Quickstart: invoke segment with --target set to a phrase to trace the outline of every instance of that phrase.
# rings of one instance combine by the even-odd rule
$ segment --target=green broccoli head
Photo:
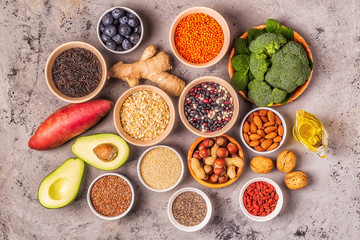
[[[277,88],[274,88],[272,91],[272,96],[275,103],[279,103],[283,101],[286,97],[287,96],[287,92],[284,91]]]
[[[268,65],[269,66],[271,62],[270,61],[264,53],[260,53],[256,54],[255,53],[250,55],[250,70],[251,72],[258,81],[263,81],[264,79],[264,75],[268,69]]]
[[[252,53],[263,53],[270,57],[271,57],[284,45],[285,45],[287,41],[285,37],[280,34],[272,33],[266,33],[262,35],[261,35],[251,42],[249,48]]]
[[[274,99],[272,95],[272,90],[270,86],[264,81],[259,81],[255,79],[248,84],[248,98],[256,104],[257,106],[262,107],[270,105],[272,105]]]
[[[275,54],[272,58],[272,66],[267,72],[265,76],[265,81],[269,84],[274,88],[280,89],[289,93],[293,92],[296,88],[304,83],[309,76],[311,72],[308,59],[305,51],[300,44],[293,42],[289,42]]]

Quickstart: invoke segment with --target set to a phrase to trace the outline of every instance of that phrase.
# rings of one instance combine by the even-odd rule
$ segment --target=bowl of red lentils
[[[88,190],[87,197],[88,204],[92,212],[99,217],[106,220],[116,220],[123,217],[130,211],[132,206],[133,206],[135,194],[134,189],[129,179],[122,175],[117,173],[107,173],[101,175],[94,179],[90,185]]]
[[[240,207],[242,211],[246,216],[252,220],[259,222],[263,222],[268,221],[272,219],[278,215],[282,207],[283,203],[283,195],[281,189],[276,182],[268,178],[260,177],[252,179],[245,183],[240,192],[239,199]]]
[[[179,14],[175,19],[172,24],[169,37],[171,49],[176,57],[183,63],[191,67],[199,68],[203,68],[211,66],[215,64],[223,58],[227,52],[230,45],[230,30],[224,18],[216,11],[210,8],[204,7],[194,7],[186,10]]]
[[[191,81],[184,89],[179,99],[178,105],[179,115],[184,125],[193,133],[199,136],[206,137],[215,137],[226,133],[236,122],[239,111],[239,106],[237,93],[228,82],[220,78],[212,76],[204,76]]]

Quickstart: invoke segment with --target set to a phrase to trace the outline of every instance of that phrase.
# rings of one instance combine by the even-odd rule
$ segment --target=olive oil
[[[317,117],[310,113],[299,109],[296,113],[296,122],[293,128],[292,132],[295,139],[308,149],[312,151],[317,153],[321,158],[325,158],[326,154],[325,150],[328,144],[328,138],[327,133],[323,124]]]

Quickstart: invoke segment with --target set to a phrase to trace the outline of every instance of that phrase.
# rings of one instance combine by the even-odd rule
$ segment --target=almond
[[[261,128],[263,124],[262,125],[262,121],[259,116],[254,116],[253,121],[258,128]]]
[[[269,121],[269,122],[264,123],[263,126],[263,127],[267,128],[266,127],[272,126],[276,123],[272,122]]]
[[[272,111],[268,111],[267,114],[267,116],[270,122],[274,122],[275,120],[275,116],[273,112]]]
[[[250,139],[248,134],[246,133],[244,133],[243,136],[244,136],[244,140],[249,144],[250,143]]]
[[[275,142],[271,144],[269,148],[265,149],[268,151],[275,149],[279,146],[279,143],[277,142]]]
[[[265,151],[261,146],[256,146],[253,148],[257,151],[261,151],[259,152]]]
[[[263,117],[267,116],[267,110],[263,109],[259,110],[259,114],[262,118]]]
[[[260,140],[259,138],[260,143],[264,142],[266,139],[265,138],[261,138]]]
[[[279,136],[283,136],[284,132],[283,126],[281,124],[278,128],[278,132]]]
[[[250,137],[250,140],[258,140],[263,137],[259,136],[261,135],[256,134],[252,134],[248,137]]]
[[[275,116],[275,120],[276,124],[281,125],[281,120],[276,114]]]
[[[277,135],[277,133],[275,132],[270,132],[272,133],[268,133],[265,137],[267,139],[272,139],[276,137]]]
[[[257,134],[261,136],[261,137],[265,137],[266,134],[265,134],[264,130],[259,129],[258,131],[257,129]]]
[[[250,131],[250,127],[249,122],[245,121],[243,128],[243,130],[246,134],[247,133]]]
[[[251,122],[250,125],[250,130],[252,133],[256,133],[257,129],[257,128],[254,122]]]
[[[268,118],[266,117],[260,117],[263,123],[265,123],[269,122]]]
[[[254,147],[259,145],[260,143],[260,141],[256,140],[254,141],[252,141],[248,144],[252,147]]]
[[[274,138],[273,141],[276,142],[281,142],[282,141],[282,137],[280,136],[278,136]]]
[[[268,139],[266,140],[261,143],[261,147],[266,150],[267,149],[270,147],[273,142],[272,139]]]
[[[253,112],[253,116],[259,116],[259,112],[255,111],[257,112]]]
[[[247,120],[250,124],[253,120],[253,113],[251,113],[248,118]]]
[[[272,126],[268,127],[264,129],[265,133],[269,133],[273,132],[278,128],[275,126]]]

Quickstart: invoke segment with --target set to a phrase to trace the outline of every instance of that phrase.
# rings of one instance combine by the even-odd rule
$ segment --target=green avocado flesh
[[[129,155],[129,149],[128,145],[120,136],[113,134],[97,134],[95,135],[87,136],[78,138],[72,146],[71,148],[73,153],[79,158],[83,160],[89,164],[99,169],[104,170],[112,170],[116,169],[126,162]]]
[[[47,208],[60,208],[65,206],[72,202],[76,197],[79,190],[80,185],[84,169],[84,162],[80,159],[71,158],[66,161],[54,171],[44,178],[39,187],[38,194],[38,198],[41,205]]]

